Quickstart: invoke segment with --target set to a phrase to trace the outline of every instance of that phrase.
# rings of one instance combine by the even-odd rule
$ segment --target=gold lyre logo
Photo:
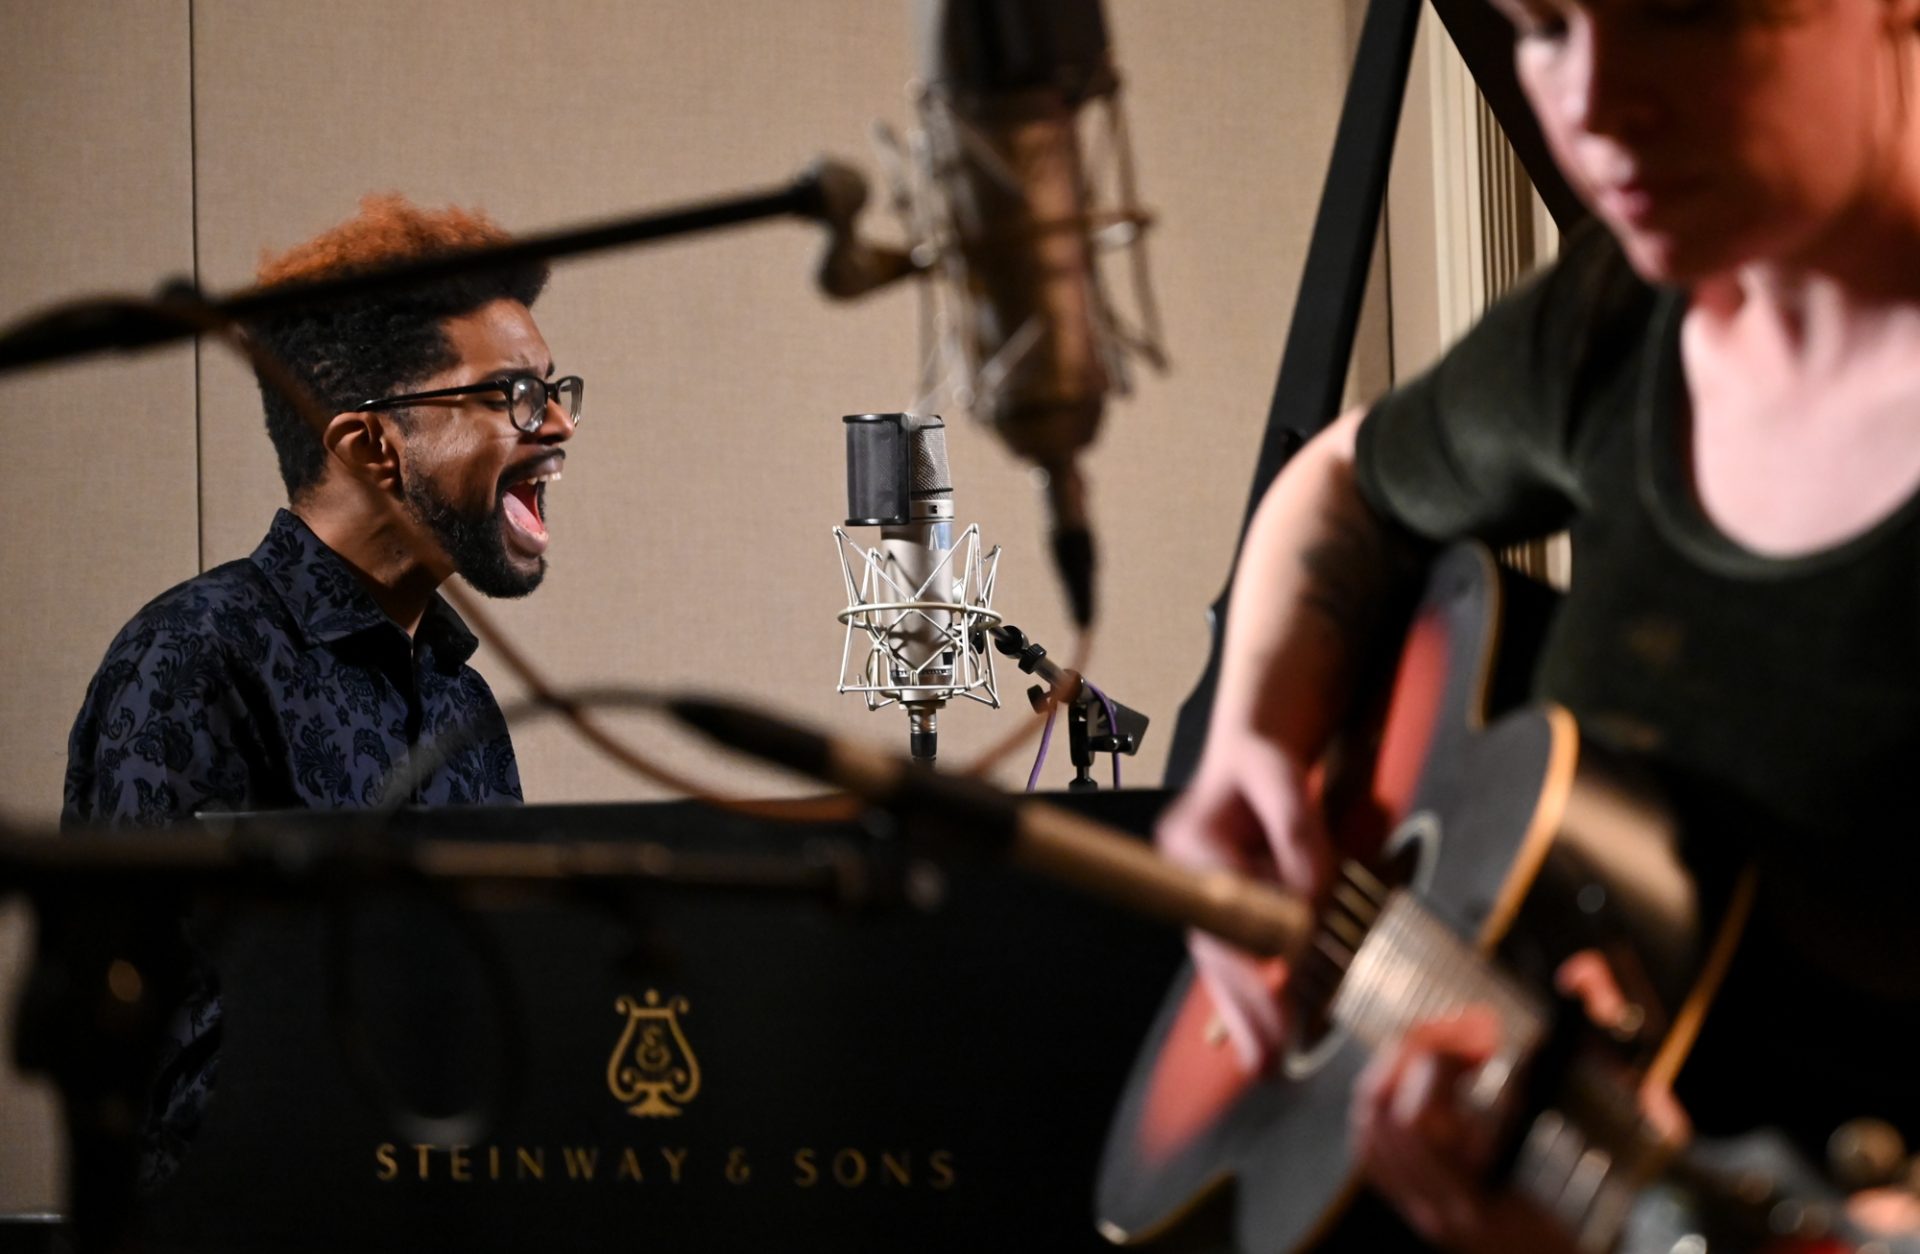
[[[626,1112],[637,1117],[675,1117],[699,1093],[701,1078],[698,1062],[679,1024],[679,1015],[688,1012],[689,1004],[684,997],[676,997],[664,1005],[657,990],[648,989],[642,1004],[623,994],[616,1001],[615,1012],[627,1015],[626,1026],[608,1063],[607,1084],[615,1100],[629,1104]]]

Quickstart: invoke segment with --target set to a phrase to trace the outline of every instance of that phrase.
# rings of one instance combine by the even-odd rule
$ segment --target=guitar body
[[[1338,851],[1393,888],[1404,888],[1454,934],[1540,988],[1566,953],[1597,946],[1605,949],[1663,1053],[1683,1052],[1698,1012],[1694,981],[1711,942],[1694,885],[1674,852],[1674,827],[1653,791],[1583,744],[1571,716],[1556,707],[1528,707],[1489,722],[1492,693],[1510,687],[1501,669],[1503,624],[1511,595],[1487,552],[1466,546],[1443,554],[1413,619],[1379,718],[1346,736],[1322,792]],[[1209,996],[1188,969],[1162,1008],[1118,1107],[1102,1163],[1096,1206],[1102,1230],[1117,1243],[1142,1243],[1174,1230],[1211,1200],[1227,1206],[1232,1245],[1249,1254],[1278,1254],[1307,1247],[1322,1235],[1358,1187],[1347,1127],[1353,1085],[1372,1052],[1343,1028],[1320,1025],[1317,1042],[1295,1047],[1268,1075],[1246,1075],[1217,1025]],[[1289,987],[1302,986],[1312,954],[1293,972]],[[1295,1021],[1313,1021],[1312,1006],[1301,1005]]]

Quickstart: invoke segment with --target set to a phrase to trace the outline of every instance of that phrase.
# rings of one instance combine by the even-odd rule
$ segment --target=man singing
[[[446,280],[280,316],[247,328],[255,341],[286,364],[328,417],[318,425],[263,379],[264,413],[289,498],[252,556],[218,566],[159,595],[119,632],[90,684],[70,736],[62,825],[159,824],[208,810],[367,806],[380,797],[390,775],[443,736],[450,739],[446,759],[414,784],[415,804],[518,802],[522,793],[507,727],[487,683],[467,663],[478,642],[435,589],[455,572],[487,596],[526,596],[545,574],[547,484],[559,478],[583,399],[581,379],[561,376],[529,310],[548,277],[541,265]],[[367,198],[356,217],[262,265],[263,286],[329,278],[508,238],[486,218],[456,210],[424,211],[397,197]],[[190,998],[159,1078],[147,1167],[163,1174],[196,1124],[214,1073],[220,1006],[210,987]]]

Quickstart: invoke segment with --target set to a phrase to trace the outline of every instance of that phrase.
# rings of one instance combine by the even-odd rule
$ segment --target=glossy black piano
[[[356,891],[333,902],[239,908],[196,923],[218,970],[225,1010],[218,1088],[190,1157],[145,1204],[139,1227],[158,1250],[833,1250],[1105,1249],[1092,1223],[1092,1181],[1107,1120],[1132,1056],[1182,955],[1178,934],[987,862],[941,866],[936,894],[886,831],[760,822],[686,803],[432,812],[401,817],[392,839],[639,840],[710,859],[777,862],[820,840],[906,882],[854,911],[779,891],[660,886],[478,911],[457,910],[419,883]],[[1138,833],[1148,828],[1165,794],[1123,791],[1054,798]],[[348,816],[304,815],[293,821],[311,832]]]

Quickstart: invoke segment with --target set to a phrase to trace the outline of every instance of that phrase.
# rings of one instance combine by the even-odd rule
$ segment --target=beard
[[[452,560],[457,572],[475,589],[488,597],[508,599],[524,597],[540,586],[548,564],[542,555],[531,572],[516,569],[508,553],[504,537],[503,500],[498,494],[492,510],[463,511],[427,486],[424,476],[410,473],[405,476],[404,497],[411,513],[432,534]]]

